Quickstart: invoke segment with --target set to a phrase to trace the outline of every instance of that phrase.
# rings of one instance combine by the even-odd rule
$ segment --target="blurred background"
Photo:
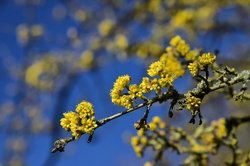
[[[69,136],[59,125],[63,112],[74,110],[79,101],[86,100],[94,104],[97,120],[125,110],[123,108],[116,106],[111,103],[109,94],[114,82],[119,75],[130,74],[133,83],[138,83],[145,74],[149,63],[157,59],[165,49],[171,37],[179,34],[190,44],[191,48],[200,48],[204,51],[219,51],[218,59],[219,63],[235,67],[239,70],[250,68],[250,0],[192,0],[188,1],[182,0],[55,0],[0,0],[0,93],[0,166],[57,166],[80,165],[98,166],[102,165],[117,166],[137,166],[152,158],[152,150],[142,159],[137,158],[130,144],[130,136],[136,133],[133,125],[143,114],[143,109],[115,120],[100,128],[96,131],[92,142],[88,145],[86,136],[67,145],[64,153],[51,154],[50,152],[56,139]],[[239,105],[234,102],[214,93],[211,98],[207,98],[202,106],[203,115],[208,122],[219,117],[225,116],[249,114],[249,103],[243,103]],[[161,105],[157,104],[152,107],[150,118],[154,115],[161,115],[169,124],[187,128],[191,130],[198,126],[188,124],[190,117],[188,110],[177,114],[171,120],[167,117],[168,103]],[[183,77],[175,82],[176,89],[183,93],[194,86],[189,74]],[[179,165],[181,157],[168,151],[162,165]],[[242,129],[242,144],[246,150],[250,150],[246,139],[249,135],[246,131],[249,126],[244,125]],[[214,162],[221,159],[217,158]]]

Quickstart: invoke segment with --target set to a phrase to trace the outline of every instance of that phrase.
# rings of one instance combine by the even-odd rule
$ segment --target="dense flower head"
[[[190,112],[191,110],[192,115],[196,115],[194,114],[199,110],[201,102],[201,99],[194,96],[189,93],[187,94],[186,103],[186,107]]]
[[[130,83],[131,79],[129,75],[125,75],[123,76],[119,76],[117,80],[115,81],[114,85],[114,89],[121,91],[126,87],[124,86],[126,86]]]
[[[188,66],[188,68],[190,72],[193,76],[197,76],[199,72],[199,64],[196,62],[192,62],[194,63],[190,63]]]
[[[140,83],[139,87],[143,93],[147,93],[150,92],[151,86],[151,80],[147,77],[143,77],[142,80],[141,85]]]
[[[189,63],[188,68],[190,72],[194,77],[198,75],[200,70],[204,70],[204,66],[212,65],[215,61],[216,60],[216,56],[211,54],[212,53],[203,53],[200,57],[193,61],[194,62]]]
[[[140,88],[141,87],[135,84],[133,84],[129,86],[129,90],[128,93],[129,93],[131,98],[142,98],[143,95],[142,92]]]
[[[199,58],[199,61],[201,65],[210,65],[214,63],[216,59],[216,56],[211,54],[212,53],[206,53],[202,54]]]
[[[190,46],[178,35],[174,37],[170,40],[170,45],[175,48],[176,51],[183,56],[184,56],[189,52],[190,48]],[[174,49],[170,49],[168,46],[167,52],[169,52]]]
[[[76,138],[80,138],[82,134],[86,133],[88,134],[92,134],[97,126],[96,121],[94,116],[94,112],[92,104],[88,102],[84,101],[82,101],[82,102],[78,104],[76,108],[76,112],[72,112],[72,111],[64,113],[63,116],[64,116],[60,121],[60,125],[67,131],[71,131],[73,136]]]
[[[64,118],[63,117],[60,121],[60,125],[67,131],[71,131],[70,130],[72,126],[72,125],[77,124],[78,124],[80,119],[77,113],[71,111],[63,114]]]
[[[76,112],[79,114],[80,118],[89,117],[93,115],[94,115],[94,110],[92,104],[86,101],[82,101],[82,102],[78,104],[76,108]]]
[[[132,96],[124,94],[122,94],[122,92],[125,88],[130,83],[131,79],[129,75],[125,75],[123,76],[119,76],[115,82],[114,85],[113,90],[112,88],[110,94],[112,102],[117,105],[123,106],[127,108],[131,108],[132,106]]]
[[[176,47],[181,40],[182,42],[182,38],[178,35],[174,37],[170,40],[170,45]]]
[[[183,76],[185,72],[181,65],[180,61],[175,57],[174,56],[174,55],[166,53],[165,53],[160,57],[160,61],[164,64],[165,67],[163,71],[163,74],[170,74],[176,77],[178,77]]]
[[[150,65],[148,70],[147,71],[149,76],[153,77],[154,76],[162,74],[161,73],[164,69],[164,65],[161,61],[157,61],[155,62]]]

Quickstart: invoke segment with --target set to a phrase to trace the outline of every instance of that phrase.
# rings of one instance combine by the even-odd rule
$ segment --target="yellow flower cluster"
[[[190,72],[193,76],[197,76],[199,72],[199,63],[197,62],[192,62],[194,63],[190,63],[188,66],[188,68]]]
[[[178,35],[174,37],[170,40],[170,45],[173,47],[175,47],[176,51],[183,56],[184,56],[189,52],[190,48],[190,46]]]
[[[202,66],[209,65],[213,64],[215,62],[216,58],[216,56],[211,54],[212,53],[206,53],[202,54],[199,58],[199,61]]]
[[[80,138],[82,134],[86,133],[88,134],[92,134],[97,126],[95,119],[93,106],[92,105],[91,103],[84,101],[83,101],[77,105],[75,112],[73,112],[71,111],[63,114],[64,117],[60,120],[60,125],[67,131],[71,131],[73,136],[76,138]]]
[[[133,146],[134,150],[138,157],[142,157],[144,149],[148,146],[155,146],[153,147],[160,149],[158,148],[163,147],[162,142],[158,140],[157,141],[157,137],[152,137],[147,135],[146,132],[147,129],[146,128],[142,128],[137,132],[137,136],[135,136],[131,137],[131,145]],[[149,124],[149,128],[148,129],[153,132],[157,130],[157,128],[162,129],[166,128],[166,123],[162,121],[160,117],[159,116],[155,116]],[[165,136],[166,133],[163,131],[159,131],[159,135],[160,134],[163,136]]]
[[[124,87],[128,87],[128,85],[131,81],[131,79],[129,75],[125,75],[123,76],[119,76],[117,80],[115,81],[113,89],[111,89],[110,95],[113,103],[117,105],[124,106],[126,108],[131,108],[132,106],[132,97],[129,95],[123,94],[122,91],[126,88]],[[135,90],[136,92],[135,88],[129,88]]]
[[[186,100],[186,107],[190,112],[191,110],[192,115],[196,115],[196,114],[200,107],[201,101],[201,99],[194,96],[189,93],[185,96],[187,97]]]
[[[89,69],[93,66],[94,62],[94,58],[93,51],[89,50],[87,50],[83,52],[82,53],[77,62],[76,63],[76,67],[83,70]]]
[[[190,72],[193,76],[197,76],[199,72],[199,70],[205,69],[204,68],[204,66],[212,65],[215,61],[216,60],[216,56],[211,54],[212,53],[203,53],[197,60],[193,62],[188,65],[188,68]]]
[[[45,57],[39,60],[38,60],[33,64],[27,68],[25,75],[25,81],[30,85],[41,90],[51,90],[53,87],[53,80],[59,72],[59,63],[58,59],[52,56],[45,56]]]

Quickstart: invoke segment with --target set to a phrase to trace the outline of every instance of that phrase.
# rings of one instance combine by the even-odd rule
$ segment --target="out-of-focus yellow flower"
[[[93,52],[89,50],[85,50],[87,51],[82,52],[81,57],[80,55],[79,61],[75,62],[78,64],[76,64],[78,68],[79,67],[81,69],[88,69],[92,67],[93,66],[94,58]]]
[[[133,136],[132,138],[131,136],[131,145],[136,146],[139,144],[139,138],[137,136]]]
[[[101,22],[98,27],[98,28],[100,35],[105,36],[107,36],[110,32],[113,27],[114,24],[112,20],[110,19],[106,19],[102,21]]]
[[[115,41],[115,42],[118,48],[122,49],[126,49],[128,47],[128,43],[127,38],[125,35],[119,34],[117,36],[116,34]]]
[[[59,64],[56,58],[51,56],[47,56],[37,61],[33,64],[27,68],[25,75],[25,79],[28,84],[41,90],[51,90],[53,87],[53,78],[58,74],[59,70]]]

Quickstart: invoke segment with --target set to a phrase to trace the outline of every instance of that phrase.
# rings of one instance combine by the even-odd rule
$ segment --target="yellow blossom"
[[[177,77],[183,76],[185,72],[180,62],[177,58],[174,57],[174,55],[166,53],[165,53],[160,57],[160,61],[164,64],[164,67],[165,65],[163,73],[165,74],[169,74],[174,76]]]
[[[211,54],[212,53],[206,53],[202,54],[199,58],[199,60],[200,64],[204,66],[205,65],[210,65],[214,63],[216,59],[216,56]]]
[[[146,144],[147,146],[148,140],[146,136],[144,136],[140,138],[140,140],[141,144],[145,146]]]
[[[181,40],[182,42],[182,38],[178,35],[174,37],[170,40],[170,45],[175,47],[175,45],[176,47]]]
[[[72,112],[68,112],[63,114],[64,118],[63,117],[60,121],[60,125],[67,131],[70,131],[72,125],[77,124],[79,124],[79,121],[80,119],[77,113],[70,111]]]
[[[140,146],[136,146],[135,145],[134,150],[138,157],[142,157],[142,152],[143,152],[141,147]]]
[[[81,129],[84,133],[91,134],[92,134],[95,129],[97,126],[95,119],[95,117],[93,116],[90,118],[82,118],[81,121]]]
[[[131,98],[134,99],[135,97],[140,98],[142,98],[143,94],[142,96],[142,91],[138,85],[134,84],[133,84],[129,86],[129,90],[128,93],[129,93]]]
[[[98,28],[99,32],[102,36],[107,36],[110,32],[113,26],[113,21],[109,19],[106,19],[104,20],[100,23]]]
[[[76,112],[68,112],[63,114],[64,117],[60,120],[60,125],[67,131],[71,131],[73,137],[74,136],[76,138],[80,138],[83,133],[92,134],[98,125],[97,124],[94,116],[94,112],[92,104],[88,102],[84,101],[79,104],[78,104],[76,108]]]
[[[161,61],[157,61],[155,62],[150,65],[148,70],[147,71],[149,76],[154,77],[152,76],[160,75],[163,70],[164,66],[164,65]]]
[[[190,112],[191,110],[192,115],[195,115],[198,110],[199,110],[201,102],[201,99],[191,95],[192,94],[188,93],[186,101],[186,107]]]
[[[189,63],[188,68],[190,72],[194,77],[198,75],[199,71],[199,64],[196,62],[192,62],[194,63]]]
[[[151,122],[150,124],[149,122],[149,129],[153,131],[155,131],[157,129],[157,125],[156,124]]]
[[[161,122],[161,118],[159,116],[155,116],[154,118],[153,116],[152,122],[156,124],[159,124]]]
[[[188,52],[185,56],[185,59],[188,61],[194,61],[198,55],[199,54],[199,50],[195,49],[196,50],[192,50]]]
[[[81,55],[79,59],[76,63],[77,63],[77,67],[79,67],[81,69],[88,69],[93,65],[94,57],[93,52],[91,50],[88,50],[84,51]]]
[[[127,85],[128,87],[128,85],[130,82],[131,81],[130,76],[126,75],[122,76],[118,77],[119,78],[115,81],[113,89],[112,88],[110,94],[112,102],[117,105],[123,106],[127,108],[131,108],[132,106],[132,102],[133,96],[129,96],[129,95],[122,94],[122,92]]]
[[[180,41],[176,47],[176,51],[180,53],[180,54],[184,56],[188,53],[190,48],[188,44],[187,45],[183,39],[182,41]]]
[[[145,130],[143,128],[137,131],[137,135],[141,137],[145,134]]]
[[[133,136],[132,138],[131,136],[131,145],[135,146],[139,145],[139,138],[137,136]]]
[[[78,104],[76,108],[76,112],[78,113],[80,118],[82,118],[89,117],[94,115],[94,110],[92,104],[86,101],[82,101],[82,102]]]
[[[150,92],[151,86],[151,80],[147,77],[143,77],[142,80],[141,85],[140,83],[139,87],[143,93],[147,93]]]
[[[116,35],[115,40],[115,42],[118,48],[122,49],[126,49],[128,46],[128,42],[126,36],[121,34],[117,34],[119,35]]]

